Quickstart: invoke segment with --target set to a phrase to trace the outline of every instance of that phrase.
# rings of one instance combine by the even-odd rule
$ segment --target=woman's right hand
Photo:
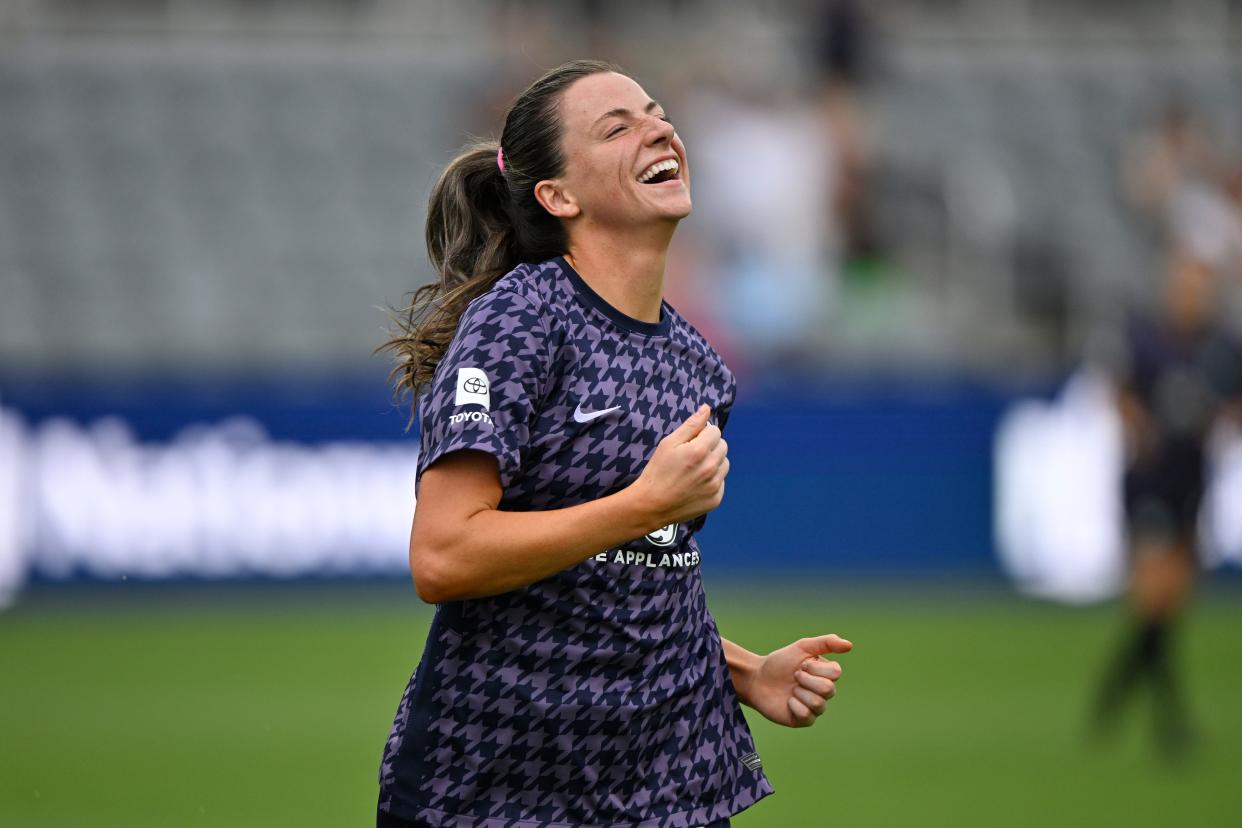
[[[704,403],[683,423],[662,439],[638,478],[630,487],[650,511],[656,527],[690,520],[718,508],[723,498],[725,478],[730,470],[726,442],[717,426],[708,424],[711,408]]]

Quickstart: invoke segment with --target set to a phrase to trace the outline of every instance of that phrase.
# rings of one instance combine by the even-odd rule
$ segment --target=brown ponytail
[[[444,355],[467,305],[520,263],[545,261],[565,252],[566,240],[563,224],[544,210],[534,196],[535,183],[562,175],[565,161],[561,146],[560,96],[578,78],[601,72],[623,72],[619,67],[604,61],[583,60],[568,62],[546,73],[523,92],[508,111],[500,142],[475,142],[451,161],[434,186],[429,202],[425,233],[428,255],[438,277],[415,290],[407,307],[394,312],[392,336],[375,351],[392,351],[397,363],[391,373],[398,397],[408,392],[415,403]],[[497,148],[503,147],[504,171],[497,163]],[[417,405],[413,405],[407,429],[412,426]]]

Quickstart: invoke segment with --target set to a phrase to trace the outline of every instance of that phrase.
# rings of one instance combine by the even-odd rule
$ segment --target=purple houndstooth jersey
[[[729,675],[715,622],[705,602],[696,532],[706,520],[702,516],[605,550],[549,578],[501,595],[438,605],[421,661],[401,700],[380,767],[380,809],[438,828],[529,828],[555,826],[651,826],[692,828],[733,815],[773,791],[763,773]],[[561,257],[536,265],[520,265],[470,304],[420,406],[421,440],[415,491],[427,466],[453,449],[479,449],[497,457],[503,493],[499,509],[513,511],[562,508],[607,496],[635,481],[660,440],[706,401],[723,429],[734,401],[735,379],[706,340],[666,302],[659,323],[642,323],[610,306]]]

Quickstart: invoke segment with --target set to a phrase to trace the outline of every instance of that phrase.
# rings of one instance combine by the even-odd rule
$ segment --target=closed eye
[[[620,125],[610,131],[606,137],[611,137],[617,134],[625,129],[624,125]]]

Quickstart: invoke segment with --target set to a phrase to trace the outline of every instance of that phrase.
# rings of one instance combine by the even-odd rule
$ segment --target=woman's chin
[[[684,197],[674,200],[670,198],[669,203],[660,206],[659,214],[662,218],[675,219],[679,220],[688,216],[692,210],[692,202],[687,192]]]

